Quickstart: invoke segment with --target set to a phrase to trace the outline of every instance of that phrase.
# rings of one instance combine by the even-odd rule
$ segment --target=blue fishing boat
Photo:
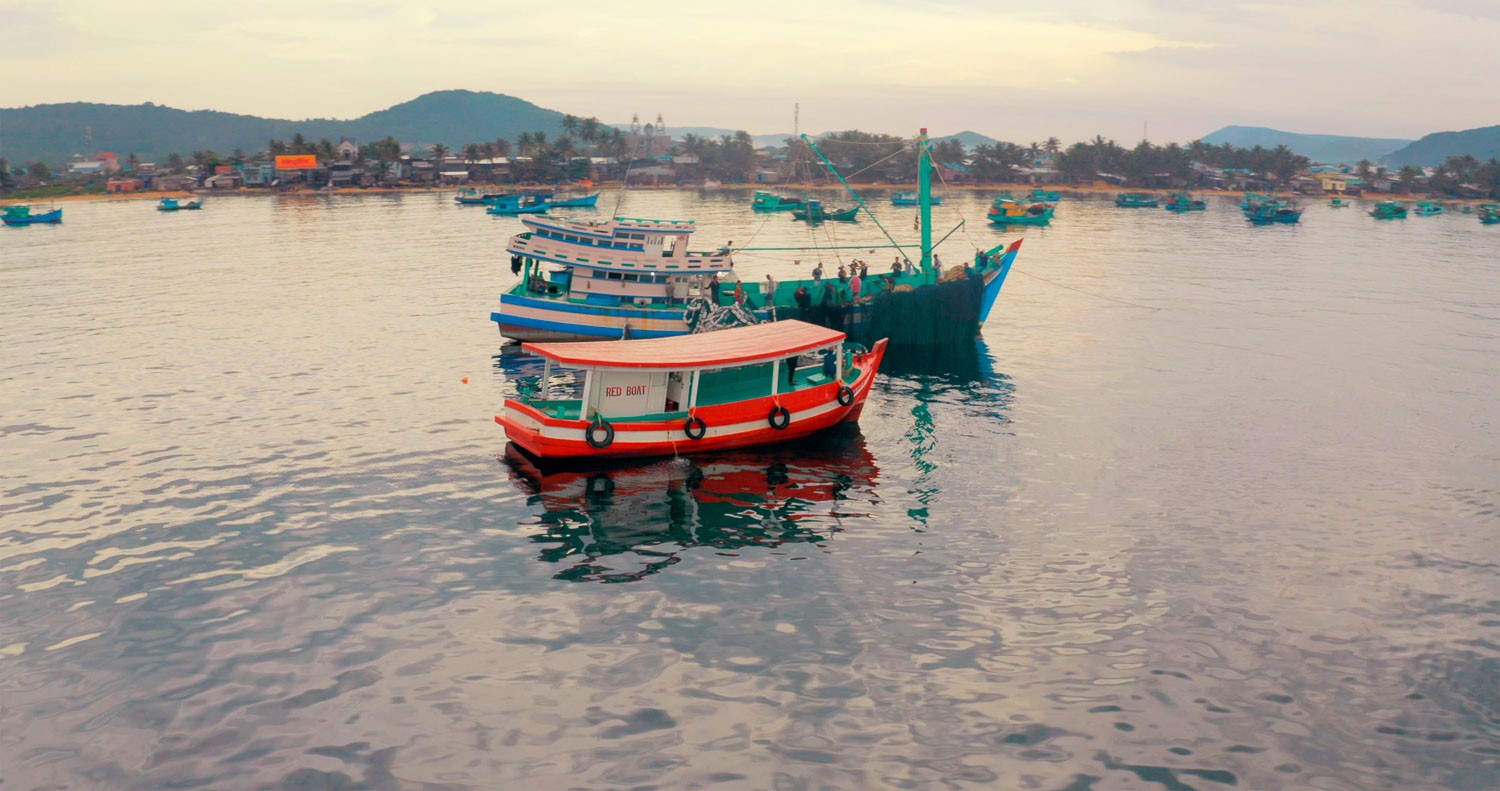
[[[1303,209],[1293,204],[1281,201],[1271,201],[1255,208],[1246,210],[1245,215],[1250,222],[1257,225],[1263,225],[1279,223],[1291,224],[1298,223],[1303,213]]]
[[[1060,191],[1055,190],[1045,190],[1041,188],[1034,188],[1027,198],[1033,202],[1058,203],[1061,199]]]
[[[1143,193],[1119,193],[1115,200],[1116,206],[1122,208],[1157,208],[1159,204],[1159,199],[1153,196]]]
[[[752,210],[769,212],[778,211],[786,211],[802,207],[806,202],[804,198],[787,197],[779,194],[761,191],[756,191],[753,196],[752,205]]]
[[[529,196],[524,193],[494,195],[492,201],[486,210],[487,214],[508,216],[514,215],[546,212],[551,207],[547,202],[528,200]]]
[[[898,192],[893,194],[890,199],[893,206],[918,206],[920,202],[918,193],[914,192]],[[940,205],[943,199],[941,196],[931,196],[930,205]]]
[[[1202,211],[1206,210],[1206,201],[1199,199],[1194,199],[1189,192],[1174,192],[1168,199],[1164,206],[1167,211],[1178,212]]]
[[[1443,205],[1439,202],[1435,201],[1419,201],[1415,204],[1414,213],[1419,216],[1434,216],[1443,214],[1445,210]]]
[[[1500,224],[1500,207],[1492,205],[1487,204],[1477,207],[1480,221],[1484,225]]]
[[[893,265],[890,273],[869,273],[858,299],[849,284],[833,277],[823,278],[820,264],[811,279],[783,280],[772,291],[758,278],[739,278],[729,246],[712,251],[692,251],[689,246],[697,227],[693,221],[619,217],[604,221],[582,221],[552,215],[521,217],[524,230],[512,237],[506,247],[517,284],[500,296],[500,309],[490,315],[504,337],[525,341],[586,340],[664,337],[792,318],[810,321],[846,333],[855,340],[892,336],[892,327],[904,328],[892,347],[931,348],[960,340],[969,344],[986,318],[1020,249],[1020,239],[976,254],[973,263],[942,269],[932,252],[929,204],[921,206],[922,256],[917,264]],[[926,133],[919,140],[919,166],[931,170]],[[929,176],[922,179],[923,192],[930,195]]]
[[[1007,193],[1001,193],[996,197],[987,213],[987,219],[993,224],[1002,226],[1011,225],[1030,225],[1043,226],[1048,225],[1055,212],[1055,205],[1040,202],[1027,204],[1016,200]]]
[[[171,212],[183,210],[197,210],[202,208],[203,204],[203,200],[198,200],[188,201],[184,203],[172,198],[162,198],[156,208],[158,211]]]
[[[454,199],[457,204],[462,205],[491,205],[495,199],[505,193],[480,193],[476,188],[460,188]]]
[[[56,224],[62,221],[63,210],[59,208],[43,213],[32,213],[30,206],[18,204],[6,207],[3,214],[0,214],[0,219],[6,226],[18,226],[36,224]]]
[[[553,196],[545,202],[549,208],[595,208],[600,196],[600,192],[591,194],[568,196]]]
[[[1403,219],[1407,217],[1408,210],[1404,203],[1397,201],[1387,200],[1378,202],[1370,212],[1370,215],[1376,219]]]

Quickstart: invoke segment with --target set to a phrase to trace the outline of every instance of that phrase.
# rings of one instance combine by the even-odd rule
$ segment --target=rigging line
[[[886,237],[899,248],[900,244],[886,230],[884,226],[876,216],[837,170],[833,164],[811,140],[805,133],[802,137],[809,147],[822,161],[827,171],[836,177],[841,184],[849,193],[855,201],[868,215]],[[903,250],[903,257],[908,257]]]
[[[1151,306],[1111,297],[1060,283],[1038,276],[1017,268],[1012,271],[1063,289],[1074,291],[1101,299],[1148,310],[1155,312],[1163,308]]]
[[[906,148],[902,148],[881,159],[874,162],[862,169],[848,175],[845,179],[851,179],[897,156],[906,152]]]
[[[628,178],[634,161],[633,157],[627,164],[622,180],[621,189],[617,197],[614,209],[611,215],[611,219],[619,216],[620,208],[628,188]]]
[[[964,236],[977,251],[983,249],[978,246],[974,238],[970,235],[967,225],[967,219],[963,209],[959,207],[958,212],[961,220],[960,225],[964,230]],[[932,169],[938,174],[939,180],[943,187],[945,197],[952,197],[949,186],[946,181],[941,168]],[[951,230],[949,234],[944,236],[945,239],[953,234]],[[938,247],[935,243],[934,248]]]

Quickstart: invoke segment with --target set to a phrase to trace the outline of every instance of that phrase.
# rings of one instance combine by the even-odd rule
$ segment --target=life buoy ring
[[[780,430],[786,429],[790,422],[790,414],[788,410],[781,406],[776,406],[769,412],[768,419],[769,424],[773,429]]]
[[[846,407],[852,405],[855,399],[854,391],[846,385],[840,387],[837,395],[837,399],[840,404]]]
[[[615,435],[615,431],[612,426],[601,418],[596,417],[586,430],[585,434],[586,440],[591,447],[598,449],[606,448],[612,444]],[[603,430],[603,439],[597,439],[597,432]]]
[[[688,438],[695,441],[703,438],[706,433],[706,423],[700,418],[695,416],[689,418],[685,421],[683,431]]]

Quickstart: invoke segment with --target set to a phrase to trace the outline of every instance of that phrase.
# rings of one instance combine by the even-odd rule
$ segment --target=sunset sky
[[[1049,0],[1043,3],[1007,3],[990,0],[767,0],[746,4],[660,0],[654,3],[350,0],[261,0],[244,4],[174,0],[140,3],[105,0],[0,0],[1,62],[8,77],[0,107],[75,101],[157,104],[286,118],[359,116],[437,89],[462,88],[510,94],[552,109],[616,123],[663,114],[669,126],[721,126],[761,133],[791,132],[794,102],[801,104],[802,131],[851,129],[907,134],[922,125],[941,135],[967,129],[1021,143],[1054,135],[1069,141],[1099,134],[1133,143],[1148,126],[1152,140],[1189,140],[1231,123],[1311,133],[1403,137],[1500,123],[1500,0]]]

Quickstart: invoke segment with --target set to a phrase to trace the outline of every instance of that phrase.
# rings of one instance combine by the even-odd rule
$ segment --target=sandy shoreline
[[[85,201],[156,201],[162,198],[192,199],[212,197],[249,197],[456,193],[457,187],[406,187],[347,188],[331,192],[324,190],[277,190],[251,189],[184,191],[146,191],[58,196],[49,198],[0,198],[0,207],[19,204],[33,205]],[[843,191],[838,185],[802,183],[774,185],[758,184],[728,184],[711,187],[666,185],[632,186],[631,190],[658,191],[699,191],[703,190],[792,192],[807,191]],[[1134,192],[1169,194],[1173,190],[1143,190],[1099,182],[1086,186],[1043,186],[1064,196],[1105,193]],[[947,185],[941,192],[1011,192],[1019,196],[1033,189],[1033,184]],[[1353,200],[1400,200],[1411,201],[1428,199],[1423,195],[1367,192]],[[916,185],[897,183],[863,183],[856,186],[862,190],[914,190]],[[1269,194],[1310,200],[1343,197],[1336,194],[1308,195],[1282,191]],[[1242,190],[1190,190],[1194,195],[1241,196]],[[474,188],[502,190],[525,189],[529,187],[511,185],[474,184]],[[1472,204],[1487,203],[1488,199],[1454,199],[1441,199],[1445,203]],[[621,189],[620,183],[595,184],[591,189]]]

